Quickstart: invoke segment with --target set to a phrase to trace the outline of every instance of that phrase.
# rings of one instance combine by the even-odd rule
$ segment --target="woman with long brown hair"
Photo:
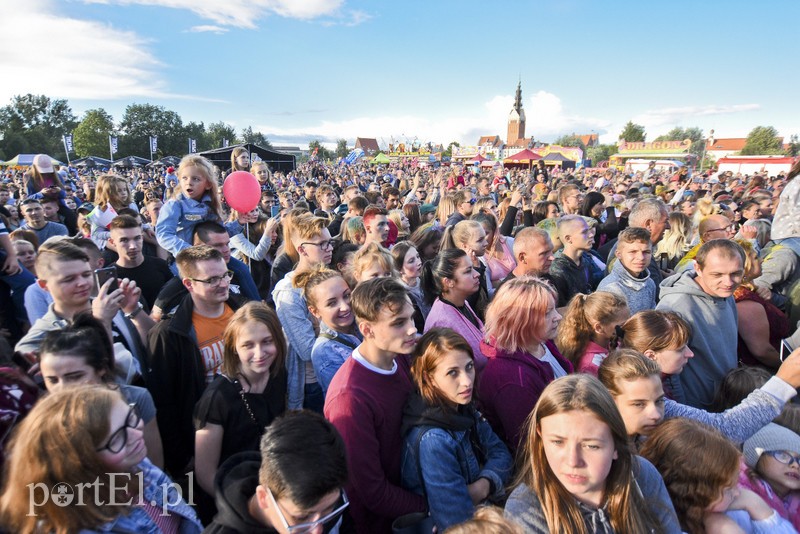
[[[676,515],[662,479],[651,463],[634,455],[629,443],[624,423],[609,393],[595,377],[581,374],[558,379],[546,387],[527,423],[527,436],[521,458],[523,463],[518,479],[518,485],[506,503],[505,516],[522,525],[528,533],[586,534],[613,532],[620,534],[671,533],[680,532]]]

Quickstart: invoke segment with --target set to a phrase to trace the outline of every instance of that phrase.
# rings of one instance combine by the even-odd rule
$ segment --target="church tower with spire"
[[[522,106],[521,85],[521,80],[520,80],[517,87],[514,105],[510,113],[508,121],[507,138],[507,144],[512,145],[516,144],[518,140],[525,138],[525,113]]]

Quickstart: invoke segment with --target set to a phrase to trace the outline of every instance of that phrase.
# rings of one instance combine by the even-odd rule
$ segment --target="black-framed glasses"
[[[272,503],[276,510],[284,528],[291,534],[303,534],[312,531],[318,527],[339,519],[345,510],[349,505],[349,501],[344,490],[340,490],[340,500],[342,504],[326,515],[314,521],[296,524],[290,526],[287,521],[283,512],[277,502],[271,490],[267,486],[266,490]]]
[[[467,201],[464,201],[464,203],[468,203],[472,205],[474,205],[476,203],[477,199],[474,197]]]
[[[308,245],[317,246],[321,248],[319,249],[326,250],[331,250],[334,248],[334,244],[332,240],[327,240],[316,243],[312,242],[305,242],[301,243],[301,246]]]
[[[800,456],[795,456],[787,451],[781,450],[779,451],[765,451],[764,454],[770,456],[782,464],[789,466],[796,462],[800,468]]]
[[[116,454],[123,450],[127,444],[129,428],[136,429],[141,421],[141,417],[137,411],[135,404],[129,404],[130,410],[126,418],[125,424],[121,427],[113,432],[104,446],[96,449],[98,453],[107,450],[113,454]]]
[[[211,286],[218,286],[223,280],[230,281],[234,275],[234,271],[228,270],[223,275],[219,276],[214,276],[207,279],[202,279],[188,278],[193,281],[207,284]]]

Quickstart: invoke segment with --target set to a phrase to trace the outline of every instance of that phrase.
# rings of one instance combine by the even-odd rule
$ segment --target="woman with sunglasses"
[[[177,486],[158,468],[149,461],[143,435],[143,422],[134,406],[128,405],[120,394],[105,387],[83,386],[67,389],[51,394],[38,403],[19,426],[12,440],[6,467],[6,485],[0,498],[0,524],[10,532],[126,532],[149,533],[169,532],[198,533],[202,528],[192,508],[182,499]]]

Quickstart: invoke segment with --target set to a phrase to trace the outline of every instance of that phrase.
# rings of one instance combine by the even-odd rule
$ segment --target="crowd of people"
[[[7,532],[276,532],[618,533],[796,533],[800,527],[800,340],[800,159],[786,175],[644,171],[479,168],[460,165],[304,163],[291,172],[274,172],[239,146],[222,172],[200,155],[185,155],[177,169],[139,168],[97,172],[55,167],[47,155],[37,155],[31,168],[7,171],[0,187],[0,457],[2,477],[0,528]],[[262,191],[247,212],[230,209],[221,191],[227,173],[252,172]]]

